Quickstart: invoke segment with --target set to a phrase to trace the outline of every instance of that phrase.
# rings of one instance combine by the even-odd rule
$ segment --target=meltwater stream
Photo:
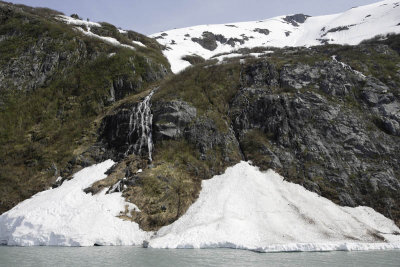
[[[137,104],[132,110],[130,115],[129,126],[129,132],[127,138],[128,149],[125,153],[126,156],[133,153],[139,155],[141,154],[143,149],[147,149],[148,154],[148,158],[151,163],[152,159],[152,152],[153,148],[152,131],[152,124],[153,116],[151,112],[151,99],[153,95],[157,89],[154,89],[145,97],[143,101]]]

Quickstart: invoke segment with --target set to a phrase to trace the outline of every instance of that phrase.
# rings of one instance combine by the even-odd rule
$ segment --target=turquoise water
[[[160,250],[129,247],[83,247],[77,248],[55,247],[0,247],[0,266],[14,267],[37,266],[120,266],[234,266],[337,266],[400,266],[400,251],[337,252],[313,253],[256,253],[247,251],[226,249],[184,250]]]

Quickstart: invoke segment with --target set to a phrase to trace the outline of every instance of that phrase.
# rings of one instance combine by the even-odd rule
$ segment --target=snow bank
[[[325,42],[336,44],[346,44],[355,45],[366,39],[371,38],[379,34],[400,33],[400,7],[398,0],[386,0],[376,3],[354,8],[342,13],[324,16],[311,17],[297,26],[287,22],[284,15],[260,21],[256,21],[224,24],[204,25],[178,29],[153,34],[149,37],[157,37],[157,41],[168,48],[163,52],[170,62],[172,71],[177,73],[191,65],[180,58],[185,55],[197,54],[207,60],[218,54],[230,52],[240,48],[269,47],[302,46],[309,46],[320,45]],[[236,41],[234,46],[217,42],[217,48],[212,51],[206,49],[196,42],[192,41],[192,38],[202,38],[202,34],[207,31],[217,35],[222,35],[226,38],[241,39],[242,43]],[[269,30],[268,34],[262,30]]]
[[[119,219],[117,215],[126,208],[130,209],[137,208],[133,205],[126,203],[120,192],[106,195],[104,191],[96,195],[86,194],[82,190],[95,182],[107,176],[103,173],[115,163],[111,159],[100,164],[86,168],[75,174],[73,179],[65,182],[58,188],[45,191],[37,194],[31,198],[24,201],[9,211],[0,216],[0,244],[24,246],[41,245],[70,246],[117,245],[141,245],[144,239],[148,239],[150,234],[140,230],[137,224]]]
[[[160,229],[154,239],[150,240],[149,246],[155,248],[214,248],[218,247],[246,249],[263,252],[280,251],[320,251],[341,250],[400,249],[400,236],[393,235],[394,232],[400,232],[399,228],[390,220],[368,207],[361,207],[355,208],[341,207],[328,200],[313,193],[298,185],[287,182],[280,176],[272,170],[264,173],[244,161],[235,166],[228,168],[224,174],[203,182],[199,198],[189,209],[186,214],[173,224]],[[392,243],[383,241],[383,235],[386,239]],[[382,239],[377,238],[381,234]]]
[[[242,162],[233,167],[228,168],[224,174],[203,182],[199,198],[180,219],[171,225],[162,228],[156,233],[141,231],[136,223],[124,221],[116,217],[123,210],[139,209],[134,205],[126,203],[119,193],[105,194],[106,189],[98,195],[85,194],[82,189],[107,176],[103,173],[113,165],[113,161],[109,160],[100,164],[86,168],[75,174],[73,179],[65,182],[58,188],[39,193],[0,216],[0,244],[24,246],[41,245],[72,246],[115,245],[140,245],[146,240],[151,248],[230,248],[245,249],[262,252],[295,251],[366,250],[400,249],[400,236],[392,233],[400,231],[392,221],[368,207],[351,208],[347,207],[340,207],[328,200],[308,191],[301,186],[284,181],[282,177],[272,171],[262,172],[248,163]]]

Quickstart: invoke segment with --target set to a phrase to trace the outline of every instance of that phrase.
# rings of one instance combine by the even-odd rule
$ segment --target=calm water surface
[[[191,250],[163,250],[147,249],[131,247],[90,247],[76,248],[54,247],[0,247],[0,266],[4,266],[11,267],[16,266],[20,267],[29,266],[79,266],[167,266],[277,266],[393,266],[400,267],[400,250],[391,251],[347,252],[303,253],[271,253],[263,254],[246,251],[225,249]]]

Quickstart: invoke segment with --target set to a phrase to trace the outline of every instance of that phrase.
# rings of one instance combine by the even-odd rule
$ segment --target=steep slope
[[[325,16],[311,17],[301,14],[277,17],[260,21],[211,25],[204,25],[178,29],[152,34],[160,44],[165,45],[164,53],[171,63],[172,71],[176,73],[191,65],[190,61],[185,60],[184,56],[197,55],[209,59],[218,54],[225,53],[242,48],[300,46],[311,46],[325,44],[347,44],[352,45],[359,44],[362,40],[369,39],[377,35],[384,35],[390,33],[400,33],[400,2],[395,0],[386,0],[373,4],[354,8],[343,13]]]
[[[162,54],[158,42],[132,31],[122,31],[107,23],[95,23],[67,17],[58,12],[47,9],[39,9],[0,2],[0,196],[0,212],[4,212],[30,196],[51,186],[60,175],[66,177],[83,166],[95,163],[99,160],[87,158],[83,160],[78,157],[86,148],[96,140],[98,121],[114,103],[129,95],[139,94],[150,84],[161,79],[169,74],[169,64]],[[100,151],[96,157],[101,158]]]
[[[261,49],[250,50],[237,58],[229,58],[218,62],[213,60],[198,64],[162,82],[151,100],[152,122],[152,136],[154,144],[153,161],[149,163],[145,152],[141,158],[123,156],[127,148],[125,141],[129,133],[130,115],[141,104],[136,102],[126,103],[113,110],[103,121],[101,129],[101,144],[121,161],[109,177],[93,186],[88,192],[98,192],[118,183],[127,187],[120,189],[128,200],[137,205],[142,212],[132,214],[132,219],[140,224],[143,229],[156,230],[182,216],[199,195],[201,181],[222,173],[226,168],[244,160],[250,160],[263,170],[273,169],[288,180],[299,184],[343,206],[369,206],[400,224],[400,181],[399,156],[400,116],[399,35],[394,35],[385,40],[372,40],[357,46],[326,45],[309,48],[296,48],[274,49],[273,53],[263,54]],[[255,52],[262,55],[257,58],[252,56]]]

